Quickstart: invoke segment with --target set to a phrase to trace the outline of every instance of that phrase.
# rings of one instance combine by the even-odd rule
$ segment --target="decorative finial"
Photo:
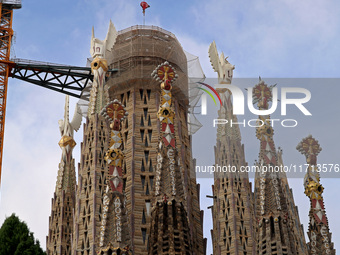
[[[171,108],[172,100],[171,102],[172,96],[171,91],[172,87],[171,83],[175,81],[176,80],[178,76],[174,68],[168,63],[170,62],[165,61],[164,63],[156,67],[156,69],[152,72],[151,76],[157,81],[161,82],[162,95],[162,99],[161,106],[159,109],[158,114],[158,118],[159,118],[161,122],[167,123],[173,125],[174,123],[174,112]],[[168,140],[164,140],[165,144],[168,144]],[[174,139],[170,140],[174,142]]]
[[[118,34],[111,20],[110,21],[108,31],[105,39],[101,40],[97,38],[96,39],[94,33],[94,29],[92,26],[92,31],[91,44],[90,53],[93,58],[97,57],[98,56],[105,58],[106,53],[107,51],[111,51],[116,41]]]
[[[155,80],[160,82],[162,83],[161,86],[162,89],[170,90],[171,88],[171,82],[175,82],[175,81],[178,77],[178,75],[173,67],[170,63],[166,61],[160,65],[158,65],[151,75]]]
[[[312,165],[316,165],[316,158],[322,149],[319,144],[317,140],[312,137],[312,135],[310,135],[305,138],[297,145],[296,149],[302,154],[306,156],[307,162],[308,164]]]
[[[128,112],[125,110],[125,106],[120,103],[117,99],[116,99],[112,101],[105,106],[104,107],[101,112],[102,116],[106,118],[110,123],[110,127],[114,130],[119,131],[121,121],[122,121],[128,116]]]
[[[224,53],[222,52],[219,56],[217,49],[215,41],[214,41],[210,44],[209,49],[209,56],[211,64],[214,70],[214,71],[218,73],[218,77],[219,83],[224,84],[230,84],[233,76],[233,71],[235,68],[235,66],[229,63],[227,59],[228,59],[228,57],[224,57]]]
[[[253,89],[253,94],[252,92],[253,98],[253,104],[256,104],[257,102],[257,106],[261,109],[268,109],[269,105],[268,103],[272,101],[273,97],[272,94],[272,90],[276,85],[276,84],[269,87],[265,83],[265,82],[261,80],[261,77],[259,77],[259,82]]]

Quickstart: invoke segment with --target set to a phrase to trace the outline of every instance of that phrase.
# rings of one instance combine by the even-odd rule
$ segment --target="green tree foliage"
[[[21,221],[14,213],[11,216],[6,218],[0,229],[0,255],[47,255],[42,249],[38,240],[35,240],[33,233],[29,231],[29,229],[26,223]]]

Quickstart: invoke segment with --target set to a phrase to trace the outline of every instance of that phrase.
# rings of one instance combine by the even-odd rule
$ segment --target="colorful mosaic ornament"
[[[174,122],[174,113],[171,109],[170,107],[160,107],[157,115],[158,115],[159,120],[163,123],[169,123],[173,124]]]
[[[161,82],[161,103],[158,111],[157,116],[161,124],[161,135],[158,148],[159,152],[157,157],[156,178],[155,193],[157,197],[163,195],[163,197],[175,196],[176,194],[175,176],[176,160],[175,161],[176,149],[175,130],[174,121],[175,113],[172,108],[172,96],[171,92],[172,86],[172,82],[174,82],[178,76],[175,70],[168,62],[164,62],[164,63],[160,65],[153,71],[152,75],[157,81]],[[161,192],[161,179],[163,164],[167,165],[169,173],[171,194],[170,193],[166,194]]]
[[[157,66],[157,68],[152,72],[151,76],[157,80],[157,81],[166,82],[164,83],[166,84],[162,85],[162,89],[170,90],[171,88],[171,82],[175,82],[175,81],[178,77],[178,75],[170,63],[166,61],[162,64]]]
[[[125,106],[120,103],[117,99],[115,99],[107,104],[102,110],[101,112],[102,116],[104,116],[110,122],[110,126],[113,130],[118,131],[120,130],[120,123],[128,116],[128,112],[125,110]]]
[[[269,102],[271,102],[273,97],[272,94],[272,90],[276,85],[276,84],[269,87],[260,78],[260,82],[253,88],[253,94],[252,92],[253,98],[253,104],[256,104],[256,102],[259,109],[268,109],[269,105]]]
[[[258,126],[256,129],[256,135],[257,139],[262,140],[263,140],[265,136],[267,138],[270,140],[272,140],[274,133],[274,131],[272,127],[268,122],[267,120],[269,117],[270,116],[263,117],[265,116],[260,116],[259,115]]]
[[[171,99],[172,97],[171,90],[170,92],[171,86],[169,90],[163,89],[162,88],[161,99],[161,103],[162,107],[170,107],[171,103]],[[164,84],[163,82],[162,84]]]
[[[102,109],[101,113],[110,123],[110,129],[111,127],[109,146],[110,146],[104,157],[109,166],[109,174],[106,181],[107,183],[107,193],[110,188],[115,195],[112,202],[114,207],[115,223],[115,234],[116,236],[115,241],[122,242],[122,224],[121,220],[122,216],[122,200],[124,196],[123,191],[123,179],[122,166],[124,158],[124,154],[122,150],[122,135],[120,131],[121,129],[121,122],[126,118],[128,114],[125,109],[124,105],[122,105],[118,100],[114,100],[109,103]],[[101,231],[100,243],[100,247],[103,247],[104,241],[105,229],[105,225],[102,224]],[[107,205],[104,204],[104,209],[102,217],[106,225],[106,213],[105,208],[108,208],[109,204]]]
[[[298,144],[297,149],[300,153],[306,156],[308,165],[309,164],[314,165],[316,164],[316,159],[317,155],[321,152],[322,149],[319,144],[317,140],[315,140],[311,135],[305,138]]]
[[[116,149],[110,149],[106,152],[105,157],[105,159],[109,165],[116,166],[122,167],[122,162],[124,158],[124,155],[120,148]]]

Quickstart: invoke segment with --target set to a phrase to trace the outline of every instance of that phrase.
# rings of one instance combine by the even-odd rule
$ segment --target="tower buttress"
[[[47,254],[52,255],[63,254],[71,255],[71,236],[73,233],[73,222],[75,202],[75,187],[76,183],[74,158],[72,156],[72,151],[76,144],[73,138],[74,130],[78,130],[80,126],[82,117],[80,116],[78,105],[76,105],[76,111],[71,123],[69,120],[69,97],[66,96],[64,120],[59,120],[59,126],[61,134],[61,138],[59,145],[62,150],[62,156],[59,164],[59,168],[56,185],[54,196],[52,199],[52,206],[51,215],[49,219],[49,230],[46,243],[47,245]]]
[[[109,171],[106,180],[106,187],[105,192],[103,195],[103,204],[102,219],[100,229],[99,247],[97,249],[97,254],[110,254],[114,252],[120,254],[131,254],[130,247],[130,235],[128,227],[128,219],[126,211],[126,198],[123,186],[124,186],[122,168],[125,156],[124,152],[121,129],[122,123],[128,114],[125,109],[125,107],[116,99],[106,105],[100,113],[110,122],[110,141],[109,148],[105,155],[105,159],[108,165]]]
[[[286,175],[284,171],[277,171],[277,169],[282,169],[282,162],[281,151],[277,154],[273,137],[274,132],[269,115],[260,115],[257,123],[256,136],[260,141],[260,146],[259,161],[256,165],[258,169],[255,176],[255,211],[257,220],[256,225],[257,254],[272,254],[274,251],[277,254],[306,254],[307,249],[298,214],[291,191],[289,187]],[[257,103],[259,110],[268,111],[270,101],[275,101],[277,96],[277,91],[275,86],[268,87],[262,80],[253,88],[253,104]]]
[[[248,173],[239,171],[241,166],[246,166],[244,151],[244,147],[241,143],[241,136],[238,124],[229,125],[229,123],[238,123],[237,118],[233,113],[233,108],[231,100],[232,94],[228,88],[227,84],[231,84],[234,66],[229,63],[222,53],[219,59],[215,43],[214,41],[210,46],[209,51],[209,56],[214,69],[219,75],[219,83],[226,84],[224,89],[216,89],[222,100],[222,104],[218,113],[218,118],[227,120],[228,124],[224,125],[218,125],[217,130],[217,139],[215,149],[215,169],[226,167],[231,167],[237,171],[217,172],[215,170],[213,190],[214,204],[212,208],[213,222],[213,229],[212,234],[214,254],[218,255],[237,254],[255,254],[255,233],[253,226],[255,220],[253,210],[253,196],[249,180]]]
[[[335,255],[334,245],[331,240],[331,235],[330,231],[322,194],[324,189],[320,182],[320,176],[317,163],[317,156],[321,150],[319,143],[310,135],[300,141],[297,147],[298,151],[305,155],[308,167],[304,180],[305,195],[309,197],[310,201],[308,235],[310,242],[307,243],[308,249],[308,254],[318,254],[323,255],[330,254]]]
[[[157,155],[155,194],[156,198],[153,205],[151,214],[152,218],[149,243],[149,255],[158,254],[195,254],[195,248],[192,244],[191,233],[188,220],[188,216],[187,205],[184,203],[187,196],[187,191],[184,184],[183,169],[180,155],[177,147],[178,141],[176,138],[175,121],[175,113],[172,101],[172,84],[178,76],[172,66],[167,61],[156,68],[153,74],[156,80],[161,81],[161,103],[157,114],[160,123],[161,133],[158,144]]]

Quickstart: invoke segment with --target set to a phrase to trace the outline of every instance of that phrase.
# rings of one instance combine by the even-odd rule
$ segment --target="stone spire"
[[[310,135],[300,141],[297,147],[297,150],[306,156],[308,167],[304,180],[305,195],[309,197],[310,201],[309,223],[308,232],[308,236],[310,241],[308,244],[308,254],[317,254],[323,255],[330,254],[335,255],[334,245],[331,240],[331,237],[322,194],[324,189],[320,182],[320,176],[317,164],[317,156],[321,150],[319,143]]]
[[[107,84],[105,83],[106,79],[106,73],[108,70],[108,66],[106,58],[107,52],[111,51],[115,43],[118,34],[112,22],[110,20],[109,28],[105,40],[100,40],[94,37],[94,29],[92,29],[92,33],[91,44],[90,52],[93,59],[91,65],[91,69],[94,76],[93,81],[92,87],[90,93],[89,107],[88,112],[88,117],[92,114],[99,113],[103,108],[109,101],[109,97],[108,88]]]
[[[91,64],[91,69],[94,76],[93,81],[92,87],[90,93],[88,116],[92,115],[96,113],[99,113],[102,109],[109,101],[108,87],[105,83],[106,75],[107,70],[108,72],[108,65],[106,60],[100,57],[95,57],[97,58],[94,58]]]
[[[91,64],[92,73],[94,77],[92,87],[90,93],[89,105],[86,123],[84,127],[84,139],[81,148],[81,161],[79,167],[78,185],[77,187],[75,217],[75,229],[73,239],[73,254],[81,253],[95,255],[99,248],[101,243],[101,235],[107,210],[108,194],[107,183],[106,181],[109,174],[109,167],[105,159],[105,154],[109,148],[110,136],[111,130],[108,122],[100,113],[109,102],[108,86],[106,83],[106,74],[108,70],[108,66],[106,58],[107,53],[111,51],[116,40],[117,33],[111,21],[109,27],[105,40],[100,40],[94,37],[94,33],[92,30],[91,46],[90,50],[93,60]]]
[[[172,66],[167,62],[157,67],[152,74],[156,80],[161,82],[161,103],[158,112],[158,118],[160,123],[161,133],[158,143],[155,188],[155,194],[156,198],[152,208],[152,219],[149,243],[149,254],[194,254],[194,248],[191,242],[191,235],[189,225],[185,200],[187,196],[183,178],[181,158],[176,147],[175,122],[175,114],[172,102],[172,83],[176,80],[177,76],[176,72]]]
[[[278,254],[306,254],[306,246],[302,229],[299,219],[297,208],[295,206],[291,190],[289,188],[288,182],[284,171],[277,171],[282,165],[281,150],[278,156],[273,138],[274,132],[269,115],[260,115],[257,123],[256,136],[260,141],[260,145],[259,162],[257,162],[258,171],[255,176],[255,212],[257,221],[256,228],[257,250],[258,254],[271,254],[275,252]],[[260,82],[253,88],[253,104],[257,103],[259,110],[266,111],[269,107],[269,102],[276,101],[277,91],[275,86],[268,87],[260,78]]]
[[[130,235],[128,227],[128,219],[125,205],[126,203],[126,198],[123,189],[123,180],[122,167],[124,159],[123,145],[121,129],[122,122],[128,114],[125,109],[125,106],[121,104],[118,100],[114,100],[106,105],[100,113],[110,122],[110,145],[105,155],[105,159],[109,167],[109,173],[106,179],[106,188],[103,197],[103,203],[102,218],[100,230],[99,247],[97,250],[97,254],[102,254],[106,255],[114,252],[120,254],[131,254],[130,247]]]
[[[59,164],[59,168],[56,185],[54,196],[52,199],[52,206],[51,215],[49,219],[49,231],[47,239],[47,254],[71,254],[71,235],[73,231],[73,220],[75,200],[75,187],[76,183],[75,172],[75,163],[72,155],[72,151],[76,144],[73,138],[74,131],[79,129],[82,119],[78,105],[76,105],[76,110],[72,122],[69,121],[69,97],[66,96],[64,120],[59,120],[59,126],[61,134],[61,138],[59,145],[62,150],[62,156]]]
[[[214,204],[212,208],[213,222],[213,229],[212,234],[214,254],[218,255],[237,254],[255,254],[255,233],[253,226],[255,220],[253,210],[253,196],[247,172],[239,172],[241,166],[246,166],[244,151],[244,146],[241,142],[241,136],[238,124],[230,126],[229,123],[237,123],[237,117],[233,113],[232,96],[231,91],[227,89],[232,80],[232,72],[234,68],[224,57],[218,57],[215,43],[210,44],[209,55],[212,63],[216,63],[217,58],[223,61],[226,70],[219,71],[219,83],[226,84],[224,89],[218,88],[217,90],[222,100],[222,104],[218,113],[218,119],[228,120],[228,124],[217,126],[217,139],[215,149],[215,169],[229,166],[234,168],[238,171],[220,172],[215,172],[213,190]],[[228,75],[224,77],[220,77],[220,73]]]

